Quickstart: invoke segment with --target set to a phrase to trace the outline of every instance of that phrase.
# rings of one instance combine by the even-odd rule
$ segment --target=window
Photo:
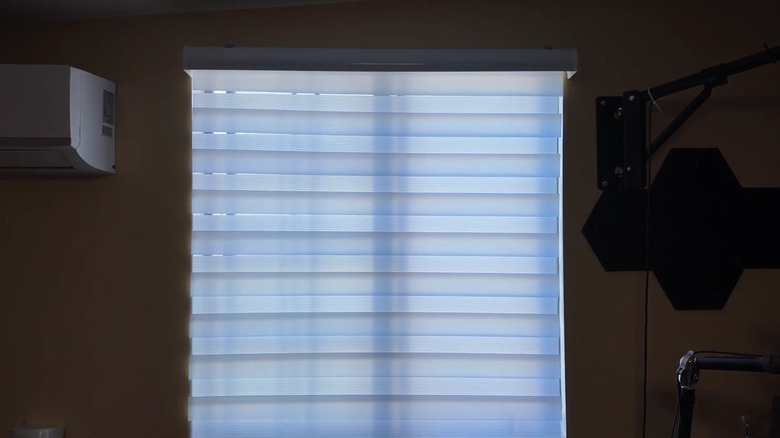
[[[362,438],[367,437],[564,437],[560,206],[562,92],[566,66],[557,66],[555,71],[448,71],[439,64],[432,72],[414,62],[343,63],[345,70],[289,69],[290,57],[277,62],[260,57],[271,69],[253,69],[234,57],[238,49],[214,49],[240,70],[208,65],[189,48],[192,80],[193,212],[190,418],[193,438],[234,437]],[[441,53],[420,51],[419,56]]]

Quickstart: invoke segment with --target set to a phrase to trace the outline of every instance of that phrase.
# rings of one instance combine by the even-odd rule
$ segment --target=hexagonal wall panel
[[[718,149],[672,149],[663,164],[652,184],[650,199],[650,267],[673,305],[678,310],[721,309],[725,305],[744,268],[780,268],[780,208],[780,188],[742,188]],[[609,271],[642,270],[646,269],[646,214],[647,202],[646,191],[604,190],[583,228],[583,233],[605,269]]]
[[[676,309],[719,309],[723,307],[742,273],[743,268],[739,255],[739,200],[742,188],[718,149],[672,149],[652,184],[650,208],[651,268],[667,296]]]

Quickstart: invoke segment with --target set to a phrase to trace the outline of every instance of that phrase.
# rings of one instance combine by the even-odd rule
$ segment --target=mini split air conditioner
[[[7,65],[0,65],[0,174],[71,175],[102,175],[114,173],[115,122],[115,84],[92,74],[72,67],[59,65]]]

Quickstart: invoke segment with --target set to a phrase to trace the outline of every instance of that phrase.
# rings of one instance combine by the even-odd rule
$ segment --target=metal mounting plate
[[[623,125],[622,116],[623,96],[601,96],[596,98],[597,162],[597,173],[598,189],[606,189],[623,188],[623,180],[622,176],[623,166]]]

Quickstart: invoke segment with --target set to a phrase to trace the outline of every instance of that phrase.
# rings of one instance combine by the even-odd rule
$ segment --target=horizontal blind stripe
[[[525,114],[515,115],[497,114],[487,118],[480,114],[371,113],[298,111],[277,111],[201,108],[192,108],[192,130],[198,132],[269,133],[294,134],[358,135],[463,136],[499,136],[559,137],[561,133],[561,114]]]
[[[252,215],[193,215],[193,231],[263,231],[286,232],[341,232],[384,233],[390,232],[417,233],[496,233],[501,234],[524,233],[556,233],[558,225],[557,217],[540,217],[518,216],[514,217],[490,216],[419,216],[397,215],[308,215],[286,214],[254,214]]]
[[[201,438],[216,436],[228,438],[276,438],[281,435],[287,438],[363,438],[373,436],[381,436],[387,438],[400,438],[410,436],[422,438],[495,438],[508,436],[530,438],[563,438],[560,421],[526,421],[510,419],[494,420],[464,420],[458,419],[436,420],[412,420],[400,422],[381,417],[346,422],[333,420],[313,422],[285,420],[247,421],[192,421],[192,438]],[[384,415],[390,418],[390,413],[385,411]]]
[[[243,379],[199,379],[193,382],[191,392],[193,397],[234,396],[297,396],[301,395],[326,396],[339,395],[343,396],[366,395],[463,396],[511,396],[556,397],[560,395],[559,379],[481,378],[467,377],[447,378],[427,377],[407,377],[402,380],[391,377],[360,377],[351,376],[347,377],[312,378],[293,378],[283,377]]]
[[[432,137],[405,136],[345,135],[281,134],[262,133],[250,134],[210,134],[194,132],[192,136],[193,151],[202,150],[233,150],[286,152],[389,154],[490,155],[494,154],[507,155],[557,154],[559,150],[559,139],[555,137],[461,137],[442,136]]]
[[[447,335],[464,336],[553,336],[559,334],[558,313],[540,314],[497,313],[477,314],[473,312],[453,313],[386,312],[382,313],[286,313],[278,314],[239,312],[235,313],[215,312],[207,314],[196,313],[190,318],[190,337],[252,337],[268,335],[281,336],[296,336],[315,335],[330,336],[349,335],[364,336],[392,334],[402,336],[422,335],[427,336],[443,336]]]
[[[344,421],[357,421],[372,417],[377,411],[386,410],[394,413],[399,420],[423,420],[429,418],[444,418],[449,417],[465,419],[499,420],[505,418],[513,418],[519,420],[558,420],[562,419],[560,403],[547,397],[492,397],[430,397],[384,396],[377,400],[372,397],[350,397],[346,399],[324,396],[316,397],[274,397],[283,399],[283,403],[274,403],[266,397],[223,397],[191,398],[189,404],[190,418],[198,418],[202,421],[217,420],[251,420],[264,417],[282,417],[279,412],[292,414],[309,409],[311,421],[326,421],[338,418]]]
[[[478,297],[406,296],[401,298],[384,296],[360,296],[348,295],[319,297],[303,296],[226,297],[200,297],[192,299],[192,314],[244,313],[343,313],[390,312],[425,313],[460,313],[541,314],[558,314],[558,300],[554,298],[530,297]]]
[[[372,293],[377,294],[393,294],[399,296],[414,294],[437,295],[539,296],[558,297],[559,276],[555,274],[506,274],[452,273],[384,273],[378,272],[356,273],[307,273],[304,277],[298,273],[271,272],[265,273],[232,273],[218,272],[204,273],[194,272],[191,278],[191,293],[192,297],[203,296],[248,296],[277,295],[282,292],[295,295],[308,294],[312,296],[334,294],[339,295]]]
[[[192,194],[192,210],[194,214],[213,213],[234,213],[257,214],[285,212],[291,214],[369,214],[448,215],[487,216],[520,215],[557,216],[559,212],[557,193],[535,194],[474,194],[440,193],[351,193],[303,192],[299,193],[208,190],[197,189]]]
[[[410,376],[451,377],[465,376],[480,377],[547,378],[560,378],[559,355],[471,354],[467,355],[449,354],[420,354],[396,353],[394,354],[333,354],[301,355],[289,354],[270,357],[266,355],[243,355],[193,356],[190,361],[189,375],[191,379],[206,379],[219,378],[229,375],[239,378],[270,377],[279,375],[281,369],[286,377],[329,376],[348,376],[371,377],[375,375],[377,366],[380,362],[387,369],[396,370],[397,377]]]
[[[327,94],[311,94],[291,93],[287,94],[234,92],[229,93],[197,92],[192,95],[192,108],[242,109],[259,110],[350,112],[436,113],[523,114],[543,113],[548,114],[559,114],[559,96],[390,96]]]
[[[193,174],[193,190],[236,190],[241,191],[302,192],[375,193],[373,192],[404,193],[501,193],[534,194],[557,193],[558,179],[550,177],[492,177],[488,178],[470,177],[385,177],[326,175],[225,175]]]
[[[419,95],[423,96],[440,95],[471,96],[562,96],[564,72],[551,73],[547,72],[310,72],[288,71],[216,71],[201,70],[192,72],[192,91],[216,90],[233,91],[318,93],[323,94],[386,95]]]
[[[538,176],[557,177],[560,173],[560,157],[556,155],[502,155],[496,154],[485,156],[466,155],[416,154],[385,154],[381,155],[352,153],[348,154],[250,151],[218,150],[193,150],[192,161],[192,170],[196,173],[233,173],[339,175],[386,176],[479,176],[483,177],[500,176]]]
[[[532,256],[555,257],[559,255],[558,234],[530,234],[440,233],[322,233],[300,232],[252,232],[230,231],[197,231],[192,234],[191,249],[192,255],[211,255],[215,254],[230,255],[269,255],[273,254],[286,255],[324,255],[328,254],[341,255],[431,255]]]
[[[554,355],[559,353],[558,337],[489,337],[467,336],[321,336],[314,338],[307,336],[265,336],[235,338],[231,337],[215,338],[192,338],[192,355],[199,355],[270,354],[365,353],[448,353],[471,354],[513,354],[522,355],[533,354]]]
[[[361,256],[339,255],[314,256],[302,255],[250,255],[228,256],[203,256],[193,255],[192,260],[192,272],[368,272],[475,273],[516,274],[552,274],[558,272],[558,262],[556,257],[461,256]]]

